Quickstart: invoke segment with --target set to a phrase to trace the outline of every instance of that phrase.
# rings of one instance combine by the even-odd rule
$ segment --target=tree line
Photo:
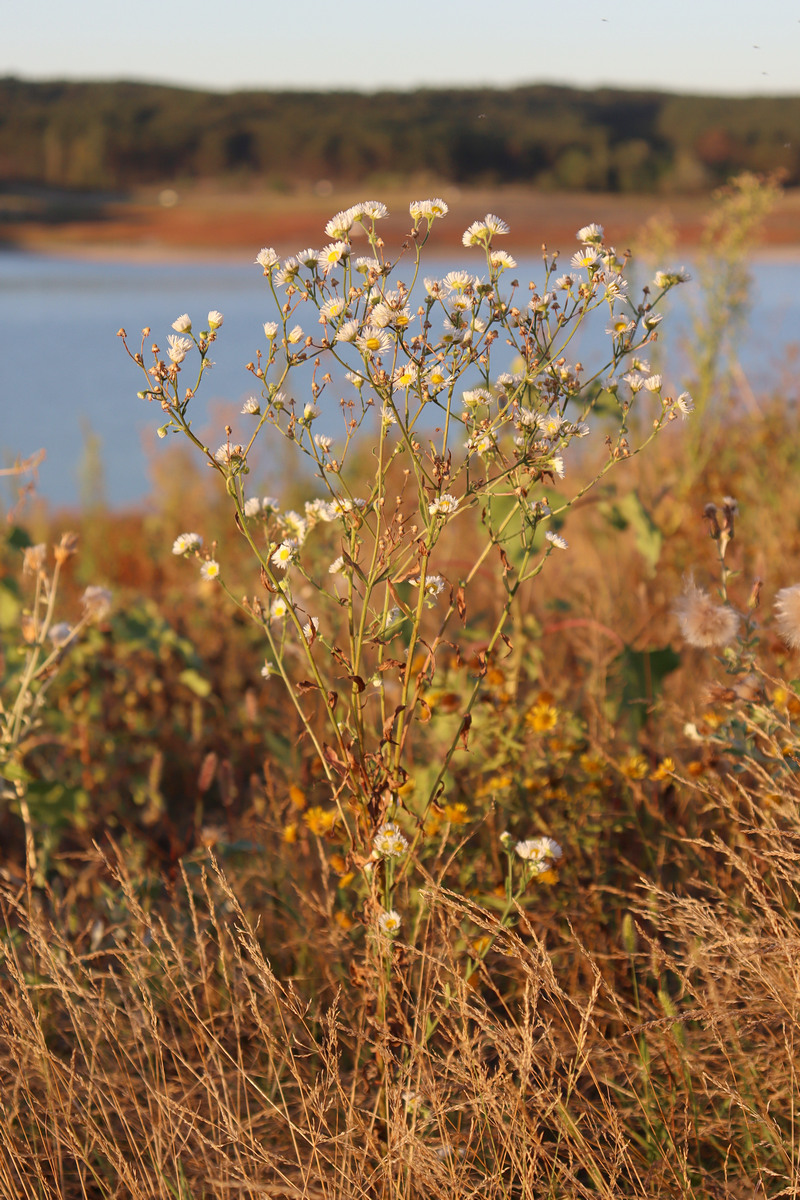
[[[787,184],[800,184],[800,97],[727,98],[611,89],[583,90],[546,84],[504,89],[472,88],[373,93],[296,91],[215,93],[140,83],[29,82],[9,77],[0,81],[0,184],[122,191],[142,184],[182,182],[200,178],[258,179],[277,190],[323,179],[344,183],[424,175],[458,184],[525,183],[544,189],[642,192],[707,190],[740,170],[782,171]]]

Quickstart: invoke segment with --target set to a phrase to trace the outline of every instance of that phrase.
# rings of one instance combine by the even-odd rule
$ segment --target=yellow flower
[[[308,829],[317,836],[323,836],[329,832],[335,825],[337,818],[337,812],[323,809],[321,806],[314,806],[306,811],[303,818]]]
[[[345,931],[347,931],[351,929],[353,925],[352,919],[343,911],[339,910],[334,914],[334,919],[339,926]]]
[[[463,803],[447,804],[444,807],[444,814],[445,820],[454,825],[461,825],[465,824],[469,821],[467,806]]]
[[[512,782],[512,778],[506,774],[497,774],[490,777],[482,782],[477,790],[477,796],[483,797],[505,789],[511,786]]]
[[[621,770],[624,775],[633,780],[640,780],[645,778],[649,772],[648,762],[644,755],[639,754],[629,756],[621,765]]]
[[[666,756],[651,775],[651,780],[656,781],[662,781],[671,777],[676,771],[676,765],[672,757]]]
[[[329,859],[329,863],[332,869],[338,874],[343,875],[346,871],[346,864],[344,858],[338,854],[332,854]]]
[[[355,877],[354,872],[349,872],[343,875],[342,875],[338,882],[338,888],[344,888],[348,887]]]
[[[789,700],[789,693],[786,688],[779,686],[773,690],[772,701],[773,705],[777,708],[786,708]]]
[[[295,822],[285,825],[282,831],[282,841],[288,845],[294,844],[297,840],[297,826]]]
[[[289,798],[293,807],[299,811],[301,811],[305,808],[307,803],[305,794],[300,788],[295,785],[291,785],[289,789]]]
[[[592,754],[585,753],[580,755],[579,761],[581,767],[585,773],[593,777],[601,776],[604,768],[604,762],[600,757]]]
[[[547,732],[556,726],[559,716],[559,710],[546,700],[540,699],[526,714],[525,719],[535,732]]]

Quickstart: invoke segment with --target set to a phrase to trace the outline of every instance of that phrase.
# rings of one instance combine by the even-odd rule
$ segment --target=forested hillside
[[[8,78],[0,81],[0,183],[79,188],[122,189],[149,183],[208,178],[256,179],[278,189],[321,179],[342,182],[425,174],[456,183],[529,183],[541,188],[628,192],[705,190],[739,170],[783,170],[787,184],[800,184],[800,98],[718,98],[616,90],[583,91],[555,86],[378,93],[252,92],[221,94],[136,83],[34,83]]]

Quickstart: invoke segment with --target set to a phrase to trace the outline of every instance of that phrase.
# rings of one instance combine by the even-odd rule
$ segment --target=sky
[[[136,79],[222,91],[245,89],[401,89],[443,86],[507,85],[548,82],[590,87],[605,85],[730,95],[800,94],[800,0],[435,0],[420,4],[352,3],[330,0],[35,0],[3,0],[0,73],[28,79]]]

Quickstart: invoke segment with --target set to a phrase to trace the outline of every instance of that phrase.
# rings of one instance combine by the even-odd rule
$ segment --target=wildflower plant
[[[567,272],[545,248],[538,280],[521,287],[514,257],[497,244],[510,230],[494,213],[470,225],[462,239],[476,267],[426,274],[422,261],[436,222],[448,215],[444,200],[412,201],[409,234],[397,258],[389,257],[378,229],[387,209],[374,200],[337,213],[325,226],[326,246],[283,259],[269,246],[256,256],[273,309],[249,369],[257,389],[216,449],[203,443],[193,426],[192,405],[210,364],[209,351],[224,327],[222,313],[212,312],[199,332],[187,314],[176,319],[165,350],[144,329],[139,350],[126,349],[146,380],[138,395],[161,409],[159,434],[188,437],[227,493],[242,543],[253,560],[254,592],[238,597],[226,581],[236,549],[227,543],[206,557],[199,533],[176,534],[173,553],[196,560],[201,574],[263,631],[266,686],[284,686],[324,776],[331,821],[325,836],[340,836],[348,870],[359,872],[373,926],[394,938],[410,926],[394,907],[414,865],[424,862],[430,818],[447,806],[453,756],[468,746],[474,709],[493,661],[510,645],[507,628],[516,597],[542,573],[551,553],[570,553],[561,529],[578,499],[692,406],[687,394],[672,398],[661,376],[637,376],[640,350],[659,336],[658,302],[683,276],[664,272],[634,299],[625,275],[627,261],[606,244],[601,225],[584,226]],[[255,495],[248,482],[255,447],[269,432],[314,469],[315,492],[300,511],[286,511],[276,497]],[[476,653],[468,617],[480,577],[494,573],[500,594]],[[430,755],[428,700],[444,677],[455,704],[441,709],[436,758],[415,784],[415,757]],[[587,320],[604,322],[606,351],[591,368],[571,357],[576,333]],[[601,465],[587,469],[572,444],[587,437],[606,442]],[[641,442],[631,444],[630,413],[645,406],[649,424]],[[525,860],[526,883],[556,854],[541,848]],[[368,242],[369,253],[359,253],[355,232]],[[372,455],[372,470],[364,479],[365,452]],[[566,491],[572,471],[584,476]]]
[[[34,781],[25,757],[42,738],[42,727],[46,724],[48,696],[71,648],[79,642],[88,626],[105,619],[111,609],[111,593],[104,587],[89,585],[81,595],[81,615],[72,622],[58,619],[59,592],[65,566],[78,550],[78,536],[66,531],[50,552],[45,542],[21,546],[23,583],[28,585],[19,625],[19,641],[6,647],[3,676],[0,680],[0,797],[18,813],[25,827],[26,867],[39,881],[40,861],[36,842],[37,822],[30,795]]]

